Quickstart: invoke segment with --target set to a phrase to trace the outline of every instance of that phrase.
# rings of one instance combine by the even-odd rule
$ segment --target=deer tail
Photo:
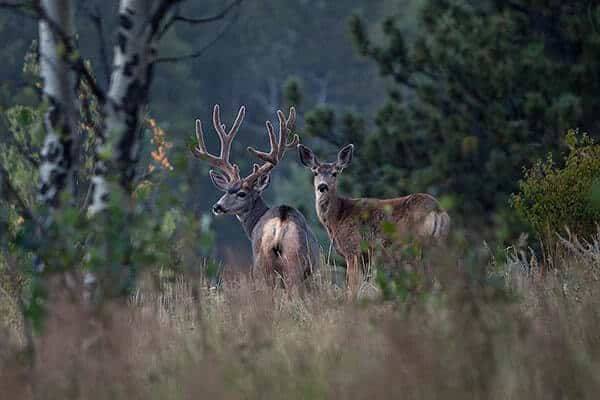
[[[439,210],[441,211],[431,211],[425,219],[425,224],[426,230],[432,238],[441,241],[445,240],[448,235],[450,227],[450,218],[447,212]]]
[[[437,214],[438,216],[438,229],[434,233],[434,237],[437,239],[445,240],[449,234],[450,226],[451,222],[450,217],[446,211],[442,211]]]

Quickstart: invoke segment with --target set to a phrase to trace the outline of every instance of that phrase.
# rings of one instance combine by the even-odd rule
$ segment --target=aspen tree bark
[[[109,171],[117,175],[120,186],[128,193],[132,193],[136,168],[139,158],[142,135],[141,123],[142,113],[148,102],[148,93],[151,83],[160,23],[169,9],[178,0],[121,0],[119,4],[119,23],[109,90],[103,109],[104,123],[97,141],[95,169],[92,179],[92,189],[88,215],[93,216],[107,209],[110,193],[107,175]],[[90,299],[97,283],[97,276],[89,271],[84,277],[85,297]]]
[[[103,154],[115,154],[110,158],[116,161],[115,170],[119,172],[119,182],[126,191],[131,191],[136,165],[139,158],[141,135],[140,121],[142,112],[148,101],[148,92],[152,79],[153,63],[155,59],[158,21],[156,14],[160,7],[174,2],[162,2],[154,0],[121,0],[119,7],[119,23],[110,86],[104,110],[105,119],[103,131],[98,141],[96,170],[92,180],[92,199],[87,213],[93,215],[106,208],[109,196],[109,189],[106,176],[108,169],[107,160],[103,158]],[[105,146],[112,146],[108,150]]]
[[[41,75],[43,79],[43,93],[49,107],[44,119],[46,134],[41,154],[41,162],[39,172],[38,199],[45,204],[56,208],[59,204],[59,195],[70,180],[74,161],[73,151],[77,124],[76,101],[76,81],[75,76],[66,59],[67,55],[66,49],[62,36],[52,27],[59,27],[64,37],[72,38],[74,33],[72,0],[41,0],[40,5],[50,22],[44,19],[40,19],[39,26],[39,42]]]

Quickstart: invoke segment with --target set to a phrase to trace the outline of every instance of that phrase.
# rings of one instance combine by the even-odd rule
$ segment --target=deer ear
[[[351,161],[353,156],[353,150],[354,146],[353,144],[349,144],[340,150],[338,154],[337,159],[336,165],[339,169],[343,169],[347,167]]]
[[[229,182],[227,178],[221,173],[217,171],[213,170],[209,170],[209,175],[215,187],[221,191],[227,191],[229,186]]]
[[[262,193],[268,186],[270,182],[270,173],[265,174],[259,177],[254,185],[253,189],[259,193]]]
[[[312,169],[318,166],[318,162],[312,150],[309,148],[299,143],[297,147],[300,160],[303,165],[307,168]]]

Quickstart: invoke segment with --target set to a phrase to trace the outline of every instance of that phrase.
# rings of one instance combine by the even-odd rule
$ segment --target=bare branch
[[[237,21],[239,17],[239,11],[228,21],[217,34],[217,35],[197,51],[183,56],[164,57],[156,59],[156,63],[173,63],[192,59],[197,58],[203,55],[205,51],[211,47],[223,37]]]
[[[5,9],[10,11],[21,16],[32,19],[36,19],[34,14],[27,13],[28,10],[31,11],[31,8],[29,4],[22,2],[0,2],[0,9]]]
[[[194,25],[197,24],[203,24],[217,21],[222,19],[226,17],[233,9],[241,4],[243,0],[234,0],[228,5],[219,12],[211,16],[199,18],[191,18],[178,15],[173,16],[165,25],[159,35],[160,39],[171,27],[171,26],[177,22],[181,22]]]
[[[158,33],[159,34],[158,38],[160,38],[161,31],[159,30],[161,23],[168,12],[172,7],[184,0],[162,0],[157,9],[150,19],[151,29],[151,38]]]

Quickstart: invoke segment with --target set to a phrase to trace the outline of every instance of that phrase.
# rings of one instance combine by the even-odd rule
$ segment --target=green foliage
[[[38,204],[35,198],[39,160],[38,153],[44,137],[43,120],[46,106],[40,101],[29,106],[15,105],[4,112],[6,131],[0,132],[5,140],[0,141],[0,165],[8,172],[0,177],[0,292],[13,295],[22,315],[38,330],[43,326],[48,299],[52,292],[48,286],[55,276],[61,276],[66,272],[75,277],[91,271],[99,284],[95,299],[102,305],[104,301],[116,298],[126,299],[136,287],[141,274],[155,274],[167,270],[192,272],[198,275],[213,264],[198,263],[198,257],[209,255],[214,243],[210,220],[205,217],[197,218],[184,208],[184,203],[189,186],[183,179],[178,185],[156,184],[159,180],[164,181],[186,168],[187,164],[174,157],[173,164],[168,160],[173,145],[166,134],[153,119],[147,118],[148,130],[142,152],[143,156],[133,193],[126,193],[117,183],[110,183],[110,197],[107,209],[95,216],[87,215],[87,207],[90,201],[91,175],[94,167],[93,152],[96,134],[101,123],[99,108],[88,87],[82,83],[78,93],[81,109],[77,141],[78,163],[74,172],[76,177],[73,190],[66,190],[61,193],[61,207],[51,211]],[[36,72],[35,61],[28,58],[26,70]],[[108,181],[115,182],[119,180],[109,174]],[[3,190],[9,182],[13,191]]]
[[[530,224],[540,236],[547,236],[552,239],[552,232],[560,232],[567,228],[576,234],[586,238],[597,232],[597,225],[600,221],[600,145],[596,144],[587,134],[578,135],[576,131],[569,131],[565,140],[569,148],[563,163],[557,165],[550,154],[545,160],[538,161],[532,168],[525,170],[524,179],[520,181],[518,193],[513,195],[511,199],[512,206],[516,209],[520,216]]]
[[[284,99],[286,99],[290,106],[300,107],[303,102],[303,92],[304,92],[302,80],[297,77],[290,77],[285,81],[283,89],[283,95]]]

